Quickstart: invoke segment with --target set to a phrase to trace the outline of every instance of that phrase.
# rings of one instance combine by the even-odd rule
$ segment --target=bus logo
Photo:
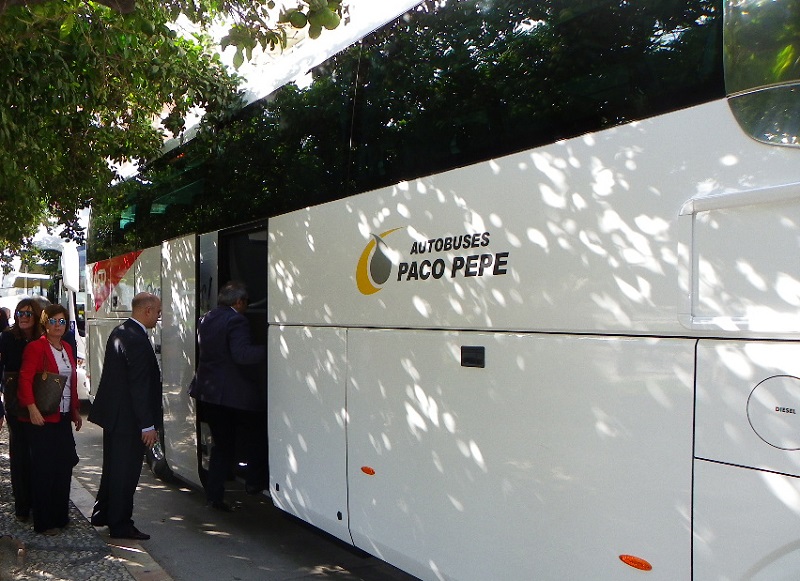
[[[356,272],[356,281],[359,291],[365,295],[370,295],[380,291],[391,275],[392,261],[388,255],[390,251],[383,239],[392,233],[403,228],[394,228],[378,235],[372,234],[372,238],[366,245],[358,261]]]

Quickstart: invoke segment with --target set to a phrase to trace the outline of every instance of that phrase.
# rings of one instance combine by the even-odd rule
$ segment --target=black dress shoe
[[[223,501],[211,501],[206,505],[216,510],[229,513],[233,511],[232,507]]]
[[[107,522],[102,518],[98,515],[92,515],[90,519],[91,524],[96,527],[100,527],[107,526]]]
[[[113,532],[109,534],[110,538],[119,539],[144,540],[150,539],[150,535],[144,533],[140,531],[135,527],[131,526],[128,530],[120,533]]]

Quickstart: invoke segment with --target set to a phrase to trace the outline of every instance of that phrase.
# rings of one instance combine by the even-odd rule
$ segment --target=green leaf
[[[76,19],[74,13],[69,13],[62,23],[60,29],[59,34],[61,39],[64,39],[70,35],[75,25]]]
[[[0,151],[14,151],[14,156],[0,156],[0,192],[14,192],[15,207],[37,209],[28,213],[14,212],[15,220],[0,221],[0,240],[21,241],[21,232],[34,232],[39,224],[39,209],[54,208],[55,219],[70,230],[71,210],[103,197],[112,175],[106,160],[150,159],[158,154],[164,138],[151,122],[166,110],[173,112],[167,124],[178,135],[183,129],[183,113],[194,104],[206,107],[208,125],[239,107],[238,78],[225,67],[210,42],[207,28],[188,38],[180,37],[168,26],[182,14],[205,26],[219,16],[233,17],[234,25],[221,42],[221,48],[236,47],[233,63],[236,69],[255,56],[252,48],[286,40],[286,32],[263,7],[267,4],[213,0],[172,0],[167,3],[151,0],[137,0],[135,12],[124,15],[90,0],[65,0],[39,2],[7,7],[0,20]]]
[[[237,49],[233,59],[233,64],[235,69],[238,69],[243,64],[244,60],[244,56],[241,47],[237,47]]]

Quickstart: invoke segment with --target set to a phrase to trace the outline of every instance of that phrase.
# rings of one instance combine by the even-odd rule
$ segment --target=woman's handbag
[[[33,387],[35,402],[42,416],[50,415],[59,411],[64,386],[67,378],[58,374],[46,371],[38,374],[34,377]],[[17,395],[18,381],[18,372],[8,373],[4,374],[4,399],[7,415],[16,417],[29,418],[28,407],[20,406]]]
[[[68,378],[57,373],[43,371],[34,375],[33,386],[33,392],[36,405],[42,416],[51,415],[59,411],[64,388]],[[17,393],[18,385],[18,372],[6,372],[3,377],[6,410],[9,416],[29,418],[29,412],[27,408],[19,405]]]
[[[5,372],[3,376],[3,383],[4,401],[6,412],[9,417],[19,417],[19,405],[17,397],[18,372]]]
[[[63,393],[63,389],[66,384],[67,378],[56,373],[44,371],[42,373],[38,373],[34,376],[33,387],[34,396],[37,407],[42,416],[50,415],[59,411]],[[24,413],[27,415],[27,408]]]

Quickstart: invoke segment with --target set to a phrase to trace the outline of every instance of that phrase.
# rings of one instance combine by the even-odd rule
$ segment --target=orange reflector
[[[626,564],[634,568],[639,570],[648,571],[652,570],[652,565],[647,561],[641,558],[635,556],[623,554],[619,556],[620,560]]]
[[[366,466],[361,466],[361,471],[366,474],[371,476],[375,475],[375,471],[373,468]]]

